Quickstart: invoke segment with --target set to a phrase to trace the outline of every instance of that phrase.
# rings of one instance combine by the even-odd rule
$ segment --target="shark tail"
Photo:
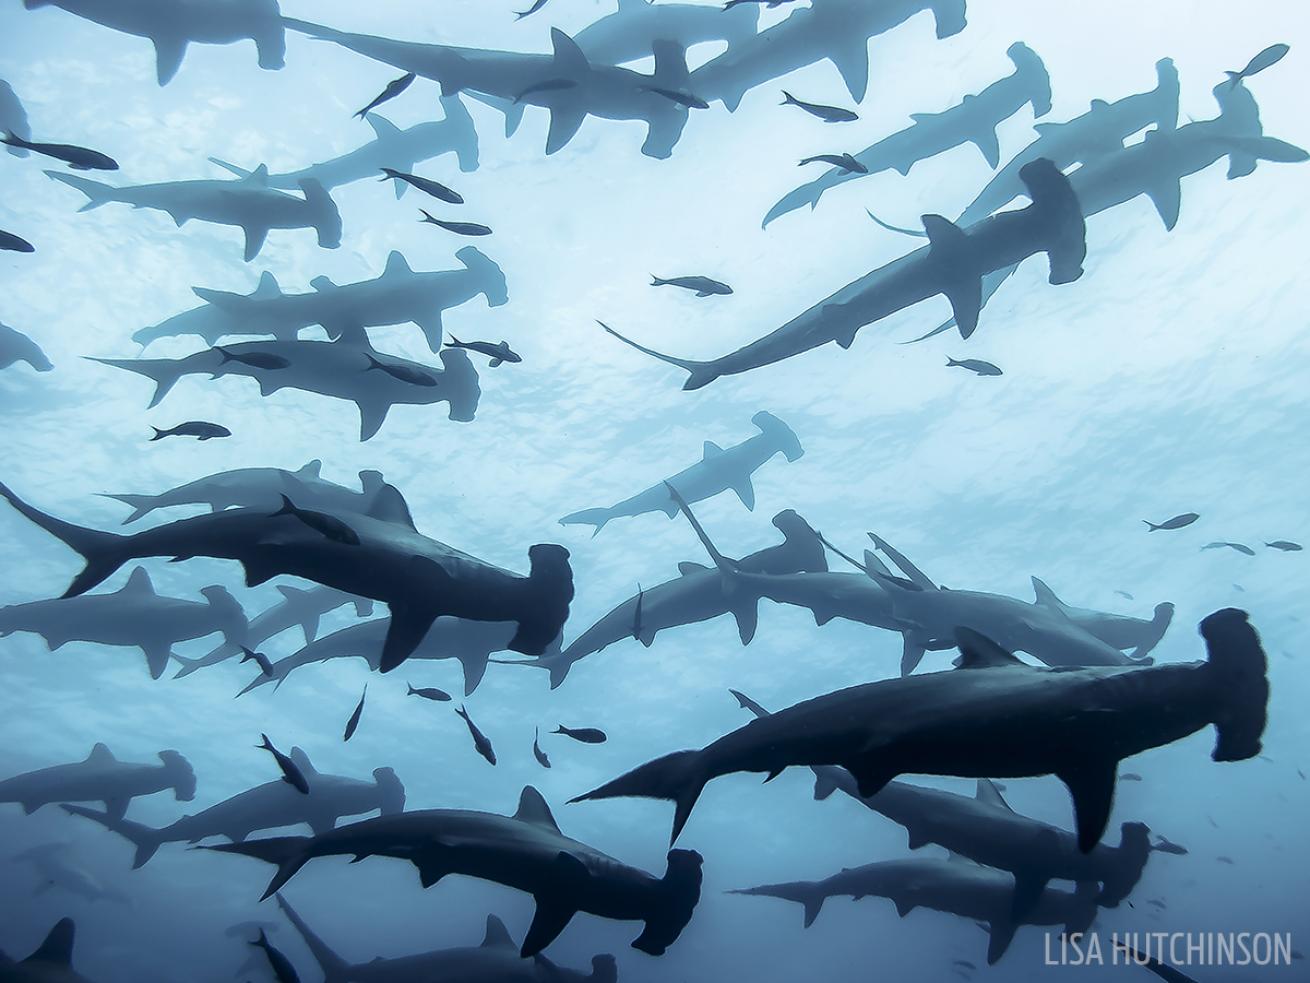
[[[131,558],[129,546],[132,537],[90,529],[64,521],[38,510],[24,501],[5,485],[0,482],[0,496],[6,500],[21,514],[83,556],[86,562],[84,569],[75,577],[62,597],[77,596],[103,582]]]
[[[192,658],[182,657],[173,652],[172,657],[181,667],[173,678],[178,679],[183,678],[203,668],[217,663],[209,661],[206,657]]]
[[[1267,659],[1256,632],[1249,623],[1247,612],[1229,608],[1212,613],[1201,622],[1200,632],[1206,643],[1208,654],[1208,670],[1213,676],[1220,706],[1215,719],[1218,738],[1211,758],[1216,761],[1246,760],[1259,754],[1262,748],[1261,739],[1266,724],[1269,687],[1267,676]]]
[[[774,221],[807,205],[813,210],[818,204],[827,188],[822,180],[815,180],[797,188],[783,196],[766,214],[761,224],[761,228],[766,228]]]
[[[115,200],[115,195],[118,189],[110,185],[75,175],[54,171],[46,170],[46,174],[53,179],[82,192],[88,199],[78,212],[89,211]]]
[[[593,536],[599,533],[602,529],[614,516],[611,510],[606,508],[591,508],[569,514],[559,520],[560,525],[587,524],[594,526]]]
[[[277,893],[276,900],[283,913],[296,929],[318,964],[324,976],[324,983],[347,983],[352,967],[339,955],[327,945],[321,937],[310,928],[295,910],[281,895]]]
[[[823,907],[826,897],[819,885],[805,882],[794,882],[760,886],[752,888],[731,890],[726,893],[753,896],[771,897],[802,904],[804,911],[804,928],[810,928]]]
[[[145,516],[156,508],[159,496],[136,494],[102,494],[101,497],[106,497],[126,505],[133,509],[133,513],[123,520],[123,525],[129,524]]]
[[[709,778],[702,764],[701,752],[696,750],[683,750],[666,755],[649,762],[591,791],[569,801],[574,802],[623,797],[637,797],[669,800],[677,803],[670,842],[676,842]]]
[[[1152,851],[1149,828],[1141,823],[1124,823],[1121,828],[1121,841],[1115,853],[1115,861],[1108,874],[1103,880],[1096,903],[1101,906],[1113,908],[1128,896],[1138,883]]]
[[[551,690],[557,689],[564,681],[569,671],[576,660],[558,654],[550,656],[525,660],[491,659],[488,661],[499,664],[522,666],[547,669],[549,676],[549,685]]]
[[[602,322],[598,322],[605,331],[623,343],[649,356],[682,369],[690,374],[683,386],[684,390],[689,391],[701,388],[716,380],[721,374],[713,362],[683,359],[661,353],[641,345],[619,333]]]
[[[136,849],[132,869],[138,869],[150,860],[163,842],[162,831],[145,825],[124,819],[115,818],[107,812],[100,811],[76,804],[65,804],[60,807],[70,814],[84,817],[98,823],[107,829],[129,840]]]
[[[281,889],[310,859],[308,848],[313,838],[308,836],[285,836],[250,840],[243,842],[200,846],[195,848],[225,853],[231,853],[254,858],[277,866],[278,870],[261,898],[265,900]]]
[[[184,359],[117,359],[90,357],[91,361],[134,372],[155,381],[156,389],[147,408],[152,408],[158,405],[187,370]]]
[[[713,562],[720,572],[730,577],[739,573],[738,565],[719,551],[691,510],[689,505],[683,497],[672,484],[665,482],[665,486],[678,508],[688,519],[695,533]],[[725,582],[731,585],[731,580]]]

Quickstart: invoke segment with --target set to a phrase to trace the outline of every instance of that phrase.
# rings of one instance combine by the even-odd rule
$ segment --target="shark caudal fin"
[[[115,196],[119,189],[107,184],[75,175],[55,171],[47,170],[45,174],[55,180],[82,192],[89,200],[77,211],[85,212],[99,207],[115,200]]]
[[[1207,646],[1209,672],[1214,678],[1219,707],[1214,720],[1219,736],[1211,758],[1216,761],[1246,760],[1259,754],[1262,748],[1261,739],[1266,724],[1269,687],[1267,676],[1267,660],[1258,635],[1249,623],[1247,612],[1229,607],[1209,615],[1201,622],[1199,630]]]
[[[73,580],[62,597],[77,596],[98,585],[114,573],[131,557],[129,545],[132,537],[89,529],[58,519],[35,508],[24,501],[5,485],[0,482],[0,496],[6,500],[22,515],[66,544],[85,559],[85,567]]]
[[[509,301],[506,279],[501,267],[475,247],[467,245],[456,252],[456,257],[472,274],[478,290],[485,298],[489,306],[494,307],[502,306]],[[440,335],[435,340],[435,351],[441,348]]]
[[[549,674],[549,686],[551,690],[557,689],[564,682],[571,667],[578,660],[561,653],[538,658],[522,660],[500,659],[489,659],[488,661],[497,664],[523,666],[546,669]]]
[[[682,369],[690,374],[683,386],[684,391],[696,390],[716,380],[721,375],[714,362],[683,359],[661,353],[641,345],[619,333],[601,321],[596,322],[609,334],[630,347],[651,357]]]
[[[317,233],[318,245],[323,248],[335,249],[341,245],[343,227],[340,213],[336,204],[322,183],[316,179],[304,178],[297,182],[310,211],[310,223]]]
[[[203,845],[192,848],[225,853],[230,853],[254,858],[276,865],[278,869],[260,900],[265,900],[281,889],[310,859],[308,848],[314,838],[307,836],[286,836],[249,840],[238,843]]]
[[[104,493],[100,496],[117,501],[128,506],[133,509],[133,513],[123,520],[123,525],[129,524],[147,515],[157,507],[159,496],[140,494],[112,494]]]
[[[156,387],[155,391],[147,408],[153,408],[158,405],[171,389],[188,370],[185,359],[120,359],[88,357],[88,360],[137,373],[153,381]]]
[[[351,965],[330,948],[305,922],[295,910],[281,895],[277,893],[276,898],[278,906],[300,935],[313,956],[324,976],[324,983],[346,983],[350,978]]]
[[[572,513],[561,518],[558,522],[563,525],[585,524],[593,526],[593,539],[615,515],[610,508],[591,508]]]
[[[811,927],[821,910],[827,898],[819,884],[808,882],[787,882],[744,889],[730,890],[726,893],[751,896],[771,897],[803,905],[804,928]]]
[[[703,858],[697,851],[675,849],[668,852],[666,872],[660,883],[653,908],[647,912],[644,929],[637,939],[632,942],[632,947],[653,956],[663,955],[668,946],[674,943],[691,919],[701,895]]]
[[[1149,828],[1141,822],[1128,822],[1121,825],[1121,841],[1113,856],[1113,860],[1102,880],[1101,887],[1096,903],[1101,906],[1113,908],[1118,906],[1132,891],[1140,879],[1152,851]]]
[[[164,841],[161,830],[121,818],[116,818],[107,811],[100,811],[76,804],[65,804],[60,807],[67,813],[89,819],[101,825],[131,842],[135,849],[133,869],[138,869],[150,860]]]
[[[695,533],[718,570],[729,578],[740,573],[739,565],[719,551],[695,516],[686,500],[670,482],[664,482],[665,487],[678,508],[687,518]]]
[[[701,752],[697,750],[685,750],[669,754],[640,766],[608,783],[569,801],[575,802],[622,797],[637,797],[670,800],[676,803],[675,815],[670,841],[675,843],[710,776],[705,773],[701,761]]]

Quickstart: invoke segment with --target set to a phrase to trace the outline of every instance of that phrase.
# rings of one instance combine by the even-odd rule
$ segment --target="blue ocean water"
[[[1286,59],[1243,81],[1266,135],[1303,147],[1310,14],[1281,0],[1221,4],[970,0],[965,27],[945,37],[926,8],[868,41],[868,92],[857,102],[833,61],[853,58],[840,31],[786,72],[749,86],[731,113],[720,94],[689,116],[666,160],[643,154],[644,123],[588,117],[563,147],[547,156],[548,111],[533,103],[508,137],[504,106],[463,94],[477,137],[476,170],[446,154],[411,168],[460,192],[461,207],[364,179],[330,189],[343,225],[340,248],[320,249],[311,230],[273,230],[256,259],[243,263],[241,231],[114,203],[80,214],[84,196],[41,172],[68,168],[50,158],[0,156],[0,228],[32,242],[35,253],[0,252],[0,319],[40,344],[54,370],[16,364],[0,372],[5,484],[40,509],[90,528],[119,531],[128,509],[101,494],[154,494],[223,470],[322,463],[322,477],[356,488],[358,471],[377,470],[404,495],[419,531],[474,556],[522,573],[537,542],[568,547],[575,586],[564,645],[622,601],[708,559],[687,521],[656,511],[591,528],[557,523],[564,514],[621,501],[754,434],[761,409],[786,422],[805,450],[794,462],[777,455],[753,474],[753,510],[730,490],[693,506],[720,549],[734,558],[779,542],[769,518],[789,508],[857,558],[877,532],[941,584],[1031,599],[1036,575],[1070,605],[1149,618],[1160,601],[1177,607],[1156,662],[1202,659],[1197,622],[1224,606],[1248,610],[1269,654],[1271,694],[1263,758],[1217,765],[1209,730],[1125,762],[1109,826],[1139,820],[1189,852],[1153,854],[1129,904],[1097,912],[1096,931],[1283,932],[1305,948],[1305,684],[1298,676],[1305,555],[1263,545],[1307,539],[1304,439],[1306,167],[1272,159],[1230,179],[1230,154],[1181,179],[1181,208],[1171,231],[1144,192],[1087,219],[1085,274],[1052,287],[1045,256],[1030,258],[996,291],[967,342],[955,330],[905,346],[952,315],[940,294],[861,329],[849,350],[832,344],[686,392],[684,372],[619,344],[597,320],[658,351],[706,360],[741,347],[921,244],[869,220],[919,228],[921,214],[960,215],[995,174],[974,143],[846,183],[760,228],[774,202],[824,171],[797,159],[864,149],[1012,73],[1007,48],[1022,40],[1049,72],[1052,108],[1038,120],[1025,104],[996,127],[1002,166],[1038,136],[1033,128],[1154,87],[1162,57],[1178,69],[1180,126],[1215,117],[1224,76],[1275,42],[1291,45]],[[729,687],[775,708],[899,673],[900,635],[765,600],[748,647],[729,616],[661,632],[649,648],[628,637],[577,663],[556,690],[543,670],[494,664],[464,705],[498,752],[494,768],[476,754],[455,706],[466,688],[458,661],[417,661],[380,676],[358,659],[335,659],[233,700],[258,671],[233,659],[182,677],[153,680],[138,650],[75,642],[57,651],[21,630],[0,641],[0,778],[83,758],[100,741],[124,762],[178,749],[199,778],[193,803],[162,794],[132,800],[127,818],[156,827],[278,776],[258,737],[303,748],[319,771],[361,778],[390,766],[405,784],[407,807],[513,812],[525,784],[540,789],[564,833],[658,876],[664,872],[671,804],[642,799],[565,803],[652,757],[709,742],[747,722]],[[708,786],[678,843],[705,856],[701,901],[683,935],[659,958],[632,950],[638,926],[579,914],[546,953],[555,965],[586,968],[596,953],[615,953],[621,981],[722,979],[1105,979],[1145,969],[1046,966],[1058,928],[1022,927],[1002,961],[986,967],[987,934],[970,920],[920,909],[902,918],[886,899],[832,899],[808,930],[797,905],[724,893],[909,856],[904,829],[842,796],[814,802],[809,769],[791,768],[762,788],[759,775],[733,774]],[[352,114],[406,69],[289,30],[285,69],[261,71],[252,43],[191,46],[174,80],[159,87],[151,45],[57,8],[0,9],[0,74],[24,105],[33,138],[96,148],[119,161],[120,173],[84,175],[119,185],[229,176],[207,158],[282,174],[350,152],[375,134]],[[503,270],[508,304],[475,297],[443,314],[447,337],[508,342],[523,362],[492,367],[474,353],[481,394],[473,421],[449,421],[446,405],[397,406],[367,442],[351,404],[290,388],[263,397],[249,378],[188,375],[152,410],[148,379],[84,358],[137,358],[133,334],[205,303],[192,288],[250,294],[269,270],[287,294],[379,277],[396,250],[414,271],[457,270],[470,243]],[[166,845],[139,871],[123,838],[49,805],[32,814],[0,805],[0,951],[21,958],[65,915],[77,922],[74,966],[92,981],[232,980],[251,950],[228,926],[264,919],[305,980],[323,978],[314,958],[263,891],[270,869],[252,860]],[[456,875],[426,890],[401,860],[311,862],[283,896],[349,962],[478,943],[491,913],[521,942],[535,907],[528,894]],[[354,5],[327,0],[281,13],[360,34],[497,51],[550,53],[552,27],[579,38],[615,4],[556,0],[518,22],[507,2]],[[82,565],[74,553],[7,507],[0,515],[4,605],[59,597]],[[95,590],[118,590],[143,565],[158,593],[198,600],[200,588],[224,584],[251,619],[280,600],[285,577],[248,589],[236,563],[203,558],[130,563]],[[1072,829],[1068,792],[1050,777],[1005,780],[1015,811]],[[438,83],[423,77],[377,112],[401,128],[443,117]],[[68,864],[119,898],[89,899],[17,855],[50,842]],[[377,350],[440,369],[421,332],[410,323],[367,329]],[[1190,967],[1201,982],[1305,978],[1292,967]],[[230,439],[149,441],[150,430],[196,419],[223,424]],[[732,295],[703,297],[649,280],[695,273],[731,284]],[[780,102],[783,88],[802,100],[856,110],[859,120],[833,125]],[[417,222],[418,208],[495,230],[474,240]],[[727,47],[721,41],[691,45],[686,95]],[[192,335],[151,341],[146,357],[179,359],[207,345]],[[601,746],[545,735],[559,724],[604,728]],[[276,661],[305,645],[295,627],[258,646]],[[800,3],[759,11],[761,32],[807,13]],[[1141,521],[1199,513],[1188,527],[1149,534]],[[909,777],[909,781],[972,796],[973,780]],[[183,659],[203,656],[222,640],[218,634],[173,647]],[[452,692],[452,704],[407,697],[405,682]],[[982,378],[945,362],[983,358],[1005,374]],[[367,682],[367,707],[349,744],[341,732]],[[928,652],[920,672],[949,670],[955,651]],[[321,636],[354,622],[348,606],[323,618]],[[553,766],[545,771],[531,753],[536,727]],[[141,527],[203,510],[160,510]],[[240,979],[274,979],[262,963]],[[1150,186],[1167,203],[1173,181]]]

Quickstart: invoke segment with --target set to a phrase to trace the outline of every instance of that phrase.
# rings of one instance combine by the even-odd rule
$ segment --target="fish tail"
[[[593,508],[583,510],[567,515],[559,520],[560,525],[583,524],[589,524],[594,526],[594,536],[614,517],[610,509],[604,508]]]
[[[275,898],[280,908],[299,933],[319,966],[324,976],[324,983],[346,983],[351,977],[351,965],[327,945],[323,939],[314,932],[284,898],[279,893]]]
[[[597,321],[605,331],[623,343],[649,356],[682,369],[689,373],[689,378],[684,382],[683,389],[689,391],[701,388],[716,380],[721,373],[713,362],[684,359],[661,353],[641,345],[619,333],[602,322]]]
[[[1161,525],[1152,523],[1148,520],[1142,520],[1148,527],[1148,531],[1156,531],[1162,528]]]
[[[90,819],[130,841],[136,849],[132,869],[138,869],[151,859],[163,841],[162,831],[145,825],[124,819],[115,818],[111,814],[75,804],[65,804],[60,807],[70,814]]]
[[[209,846],[200,846],[194,848],[251,857],[278,866],[277,871],[260,900],[265,900],[283,887],[310,859],[308,848],[314,838],[307,836],[286,836],[251,840],[239,843],[216,844]]]
[[[81,594],[102,582],[118,570],[131,556],[130,544],[133,537],[90,529],[61,520],[37,509],[21,499],[8,487],[0,482],[0,496],[6,500],[21,514],[83,556],[86,566],[75,578],[62,596],[66,598]]]
[[[53,179],[81,191],[89,200],[78,210],[81,212],[88,211],[114,200],[114,193],[118,190],[110,185],[78,176],[55,171],[46,170],[46,174]]]
[[[152,408],[158,405],[187,370],[186,359],[120,359],[91,357],[89,360],[110,366],[131,371],[150,379],[155,383],[156,389],[147,408]]]
[[[1215,721],[1218,737],[1212,757],[1215,761],[1247,760],[1261,751],[1261,738],[1266,724],[1269,687],[1267,676],[1267,659],[1256,631],[1249,623],[1247,612],[1229,607],[1209,615],[1201,622],[1200,632],[1206,643],[1208,656],[1207,668],[1213,674],[1220,699]]]
[[[153,510],[158,496],[134,494],[103,494],[99,497],[106,497],[127,505],[133,509],[133,513],[123,520],[124,526],[141,518]]]
[[[683,750],[666,755],[644,764],[612,781],[570,800],[575,802],[622,797],[640,797],[675,801],[676,807],[670,842],[676,842],[709,778],[703,766],[701,752],[696,750]]]
[[[809,928],[818,916],[826,899],[821,886],[813,883],[795,882],[760,886],[753,888],[730,890],[726,893],[753,896],[771,897],[802,904],[804,912],[804,927]]]
[[[797,100],[788,92],[786,90],[782,90],[783,99],[780,105],[793,105],[797,104]]]
[[[651,274],[652,281],[651,286],[659,286],[666,285],[668,281]]]
[[[717,568],[726,575],[731,575],[739,572],[738,565],[721,553],[709,537],[697,518],[693,514],[688,503],[672,484],[665,482],[665,486],[671,496],[678,507],[687,517],[694,531]]]

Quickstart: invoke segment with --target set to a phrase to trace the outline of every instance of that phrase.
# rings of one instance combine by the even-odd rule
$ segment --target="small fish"
[[[162,430],[156,427],[152,427],[156,435],[149,439],[153,442],[171,436],[192,436],[203,442],[211,439],[231,437],[231,431],[220,425],[203,421],[188,421],[168,430]]]
[[[1242,593],[1246,592],[1244,587],[1240,584],[1234,583],[1232,586],[1235,591]]]
[[[106,155],[93,150],[72,145],[37,143],[26,141],[11,132],[6,132],[0,143],[12,147],[27,150],[66,162],[75,170],[100,170],[115,171],[119,169],[118,163]]]
[[[309,795],[309,787],[304,775],[298,766],[292,759],[275,748],[267,736],[261,733],[262,743],[256,747],[271,753],[282,772],[283,780],[303,794]]]
[[[1134,595],[1126,591],[1120,590],[1116,590],[1115,594],[1128,600],[1135,600]]]
[[[0,230],[0,250],[12,251],[26,253],[33,253],[35,249],[33,245],[17,235]]]
[[[1217,862],[1224,863],[1230,865],[1235,865],[1235,861],[1231,858],[1226,856],[1221,855],[1216,857]]]
[[[534,756],[540,765],[548,770],[552,767],[549,759],[545,752],[540,748],[539,741],[539,728],[534,728],[534,739],[533,750]]]
[[[850,173],[863,174],[868,174],[868,168],[847,152],[839,155],[824,154],[803,159],[799,163],[799,167],[814,162],[824,162]]]
[[[247,944],[263,950],[275,975],[277,983],[300,983],[300,979],[294,967],[286,956],[269,942],[265,930],[261,926],[258,939]]]
[[[239,353],[234,354],[224,347],[215,345],[211,350],[220,353],[223,363],[234,361],[257,368],[268,370],[277,370],[286,368],[290,366],[289,360],[281,356],[264,352]]]
[[[958,360],[948,357],[947,367],[961,367],[969,370],[980,376],[999,376],[1003,374],[1002,370],[994,364],[979,359],[968,359]]]
[[[1298,776],[1304,781],[1306,779],[1306,775],[1304,771],[1300,768],[1298,768],[1297,771]]]
[[[1127,772],[1119,775],[1120,780],[1140,782],[1143,781],[1142,775],[1134,772]]]
[[[705,99],[688,92],[652,86],[641,86],[644,90],[657,94],[686,108],[693,109],[709,109],[709,104]]]
[[[828,123],[851,122],[859,119],[858,115],[851,111],[836,107],[806,102],[797,99],[784,89],[782,105],[792,105]]]
[[[1255,551],[1246,545],[1239,543],[1224,541],[1218,541],[1207,544],[1200,549],[1205,550],[1228,548],[1246,555],[1251,556],[1255,556]]]
[[[1153,532],[1159,530],[1174,530],[1183,528],[1193,523],[1199,518],[1199,514],[1190,512],[1177,515],[1168,519],[1162,523],[1156,524],[1152,523],[1148,520],[1143,520],[1148,526],[1148,531]]]
[[[561,725],[552,733],[569,737],[579,742],[589,744],[601,744],[606,742],[607,736],[604,731],[594,728],[569,728]]]
[[[396,365],[382,362],[371,354],[365,353],[370,363],[364,371],[378,369],[398,380],[408,384],[429,387],[435,387],[438,383],[437,377],[407,365]]]
[[[529,86],[514,96],[512,102],[516,104],[529,95],[546,92],[562,91],[574,88],[578,85],[576,80],[565,78],[554,78],[541,81]]]
[[[347,525],[339,519],[326,513],[298,508],[286,495],[281,495],[283,507],[269,517],[292,516],[330,541],[351,546],[360,546],[359,536]]]
[[[254,660],[262,671],[263,675],[270,678],[274,676],[274,671],[270,661],[266,655],[250,649],[241,645],[241,649],[244,654],[239,661],[239,664]]]
[[[527,11],[515,12],[515,19],[520,20],[542,9],[549,0],[536,0]]]
[[[1218,823],[1214,819],[1212,816],[1207,815],[1207,819],[1212,827],[1216,828],[1216,829],[1220,828]]]
[[[359,724],[364,707],[367,691],[367,684],[365,684],[364,690],[356,707],[349,719],[346,725],[343,736],[343,742],[348,742],[356,731]]]
[[[503,340],[497,344],[481,341],[461,342],[451,334],[451,340],[445,347],[473,351],[490,357],[489,366],[494,368],[505,362],[520,363],[523,359],[509,347],[507,342]]]
[[[644,592],[638,583],[638,593],[635,605],[632,635],[633,639],[641,640],[642,619],[644,596]]]
[[[1293,552],[1302,551],[1303,547],[1299,544],[1294,542],[1281,540],[1270,542],[1266,542],[1265,547],[1287,552]]]
[[[712,295],[730,295],[734,293],[730,285],[702,276],[685,276],[669,278],[661,278],[652,274],[652,281],[651,286],[655,287],[669,285],[693,291],[697,297],[706,297]]]
[[[492,230],[488,227],[480,224],[463,222],[449,222],[436,219],[424,210],[420,210],[424,217],[420,223],[432,224],[456,234],[470,237],[492,235]]]
[[[953,965],[972,970],[976,970],[977,968],[976,964],[964,959],[957,959],[953,961]]]
[[[452,699],[451,695],[440,689],[432,687],[420,688],[415,688],[410,684],[407,683],[407,695],[418,696],[427,700],[439,702],[448,702]]]
[[[1167,905],[1163,900],[1157,899],[1148,899],[1147,903],[1161,910],[1167,909]]]
[[[453,204],[464,204],[464,199],[459,194],[438,182],[383,166],[382,171],[386,176],[382,180],[393,180],[402,181],[419,190],[443,201]]]
[[[1245,79],[1270,67],[1282,60],[1290,50],[1289,45],[1280,43],[1272,45],[1264,49],[1253,57],[1244,68],[1236,72],[1225,72],[1230,81],[1230,86],[1236,86]]]
[[[492,765],[496,765],[496,756],[490,740],[477,728],[462,705],[455,712],[465,721],[473,740],[475,750]]]
[[[773,9],[786,3],[795,2],[795,0],[727,0],[722,9],[727,10],[739,5],[749,3],[761,4],[765,6],[769,9]]]
[[[356,118],[362,119],[369,111],[403,93],[416,80],[416,74],[411,72],[388,83],[381,93],[362,109],[352,115]]]

